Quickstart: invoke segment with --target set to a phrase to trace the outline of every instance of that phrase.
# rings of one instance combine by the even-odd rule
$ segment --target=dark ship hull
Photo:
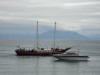
[[[28,55],[41,56],[51,56],[55,54],[60,54],[65,52],[70,49],[71,49],[70,46],[69,48],[63,49],[57,49],[51,50],[53,49],[49,50],[38,50],[40,51],[36,50],[28,50],[18,49],[15,51],[17,55]]]

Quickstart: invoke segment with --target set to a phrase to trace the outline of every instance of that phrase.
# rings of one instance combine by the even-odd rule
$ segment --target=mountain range
[[[89,39],[89,38],[78,33],[73,31],[57,31],[56,34],[56,38],[59,39],[65,39],[78,40],[84,40]],[[48,31],[44,33],[39,36],[41,38],[53,38],[54,36],[54,32],[52,31]]]
[[[72,31],[56,31],[56,39],[64,39],[77,40],[85,40],[90,38],[88,37],[87,37],[76,32]],[[0,38],[36,38],[36,34],[17,34],[11,33],[13,34],[10,33],[8,34],[0,34]],[[52,30],[50,30],[41,34],[39,34],[39,38],[46,38],[53,39],[54,37],[54,31]]]

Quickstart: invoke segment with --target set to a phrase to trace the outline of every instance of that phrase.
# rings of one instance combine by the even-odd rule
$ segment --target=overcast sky
[[[53,28],[54,27],[54,23],[56,20],[57,24],[57,29],[60,30],[69,30],[78,32],[85,35],[89,35],[100,34],[100,0],[0,0],[0,34],[14,33],[19,34],[24,34],[28,33],[31,34],[35,32],[36,25],[36,21],[39,21],[40,28],[40,32],[42,33]]]

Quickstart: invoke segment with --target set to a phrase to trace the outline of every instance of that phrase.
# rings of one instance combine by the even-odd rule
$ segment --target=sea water
[[[36,46],[36,40],[34,39],[24,39],[20,38],[22,39],[0,39],[0,75],[100,75],[100,41],[96,40],[64,40],[56,40],[56,47],[63,48],[69,47],[71,46],[73,50],[78,50],[79,48],[80,53],[84,54],[85,55],[89,55],[89,57],[88,61],[62,61],[58,60],[55,58],[51,56],[17,56],[15,52],[15,50],[18,45],[22,47],[24,47],[28,49],[35,48]],[[53,46],[53,40],[51,39],[39,39],[39,47],[48,48],[54,47]]]

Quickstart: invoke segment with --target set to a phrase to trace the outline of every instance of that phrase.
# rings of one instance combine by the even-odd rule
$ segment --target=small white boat
[[[60,60],[86,60],[90,57],[86,55],[81,55],[80,56],[79,51],[69,51],[71,50],[64,52],[66,53],[61,54],[57,54],[53,55],[54,57]]]

